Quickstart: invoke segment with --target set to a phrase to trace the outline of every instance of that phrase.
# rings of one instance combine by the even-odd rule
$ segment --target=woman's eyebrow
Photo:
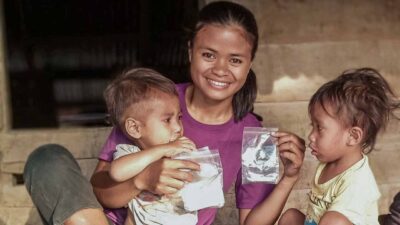
[[[201,47],[200,45],[200,49],[205,50],[211,51],[214,52],[218,52],[214,49],[209,47]]]
[[[233,53],[234,54],[230,54],[230,56],[235,57],[245,57],[243,54]]]

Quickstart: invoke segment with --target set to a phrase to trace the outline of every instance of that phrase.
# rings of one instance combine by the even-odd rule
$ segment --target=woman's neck
[[[213,125],[222,124],[228,121],[232,118],[233,114],[232,102],[232,98],[219,101],[217,100],[212,100],[203,95],[200,91],[196,90],[193,85],[189,85],[185,93],[185,100],[189,114],[196,120],[202,123],[207,124]]]

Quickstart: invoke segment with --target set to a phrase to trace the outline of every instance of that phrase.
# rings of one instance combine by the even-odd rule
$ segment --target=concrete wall
[[[259,25],[260,35],[260,45],[254,64],[259,83],[259,94],[256,106],[256,112],[263,116],[265,126],[277,126],[281,129],[292,131],[305,138],[309,131],[309,121],[307,113],[307,101],[317,88],[323,83],[337,76],[345,69],[368,66],[380,70],[390,82],[394,90],[400,95],[400,64],[396,62],[400,57],[400,2],[391,0],[284,0],[238,0],[237,2],[244,5],[254,12]],[[85,159],[96,156],[108,133],[109,128],[92,129],[27,130],[19,131],[9,130],[10,119],[6,76],[4,65],[4,46],[0,46],[0,164],[1,168],[0,179],[0,224],[39,224],[39,218],[23,186],[15,184],[14,174],[21,173],[26,155],[33,149],[41,144],[50,142],[63,144],[71,149],[89,175],[96,161]],[[378,150],[370,154],[371,165],[376,176],[382,196],[380,202],[380,213],[386,213],[392,198],[396,192],[400,190],[400,163],[400,122],[392,120],[385,134],[378,137]],[[291,195],[286,207],[298,207],[304,211],[306,195],[317,161],[307,152],[300,180]],[[227,194],[227,206],[221,210],[215,224],[237,224],[237,212],[232,194]]]
[[[372,67],[378,69],[390,83],[399,97],[400,91],[400,65],[397,61],[400,57],[400,2],[388,0],[350,0],[346,1],[330,0],[247,0],[234,1],[248,7],[255,15],[258,23],[260,34],[259,49],[254,63],[254,67],[259,83],[259,93],[255,111],[264,117],[264,126],[270,126],[294,132],[306,139],[310,129],[307,108],[308,100],[320,85],[334,78],[346,69],[364,67]],[[379,203],[380,213],[386,213],[394,195],[400,190],[400,177],[398,176],[400,155],[400,122],[392,119],[385,133],[378,137],[377,150],[370,154],[370,163],[377,180],[382,196]],[[301,177],[289,199],[286,208],[295,207],[304,211],[306,207],[306,194],[309,190],[310,182],[318,161],[307,151]],[[219,213],[229,215],[223,220],[219,220],[219,224],[235,224],[235,209],[232,207]],[[233,218],[227,223],[226,218]]]

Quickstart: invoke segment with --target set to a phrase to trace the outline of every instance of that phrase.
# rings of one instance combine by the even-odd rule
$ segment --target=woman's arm
[[[275,136],[278,138],[278,146],[280,157],[284,166],[284,173],[282,178],[276,186],[271,194],[262,202],[252,209],[240,209],[239,215],[240,223],[242,225],[257,225],[274,224],[279,217],[291,191],[298,179],[301,166],[303,162],[305,149],[305,144],[304,140],[293,134],[284,132],[277,132]]]
[[[274,225],[280,215],[292,189],[297,180],[298,179],[292,178],[283,177],[280,181],[276,186],[271,194],[263,201],[254,208],[252,209],[240,209],[239,213],[240,223],[242,225],[255,225],[260,224],[264,225],[269,224]]]
[[[109,174],[111,163],[107,161],[99,160],[94,172],[91,178],[91,182],[93,187],[93,190],[98,200],[102,205],[103,207],[114,208],[119,208],[124,206],[135,196],[140,193],[139,189],[135,187],[134,183],[134,179],[130,179],[126,181],[122,182],[117,182],[112,179]]]
[[[174,193],[183,187],[184,183],[192,180],[191,172],[183,171],[180,169],[199,170],[199,165],[193,162],[184,160],[176,160],[165,158],[163,158],[151,164],[136,176],[123,182],[117,182],[112,179],[109,174],[111,163],[100,159],[92,176],[91,181],[94,192],[98,200],[104,207],[111,208],[119,208],[124,206],[134,197],[142,191],[145,190],[158,194],[170,194]]]

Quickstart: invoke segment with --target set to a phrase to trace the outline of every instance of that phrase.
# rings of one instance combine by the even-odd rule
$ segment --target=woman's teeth
[[[228,86],[229,84],[225,82],[220,82],[208,79],[208,80],[213,86],[224,87]]]

